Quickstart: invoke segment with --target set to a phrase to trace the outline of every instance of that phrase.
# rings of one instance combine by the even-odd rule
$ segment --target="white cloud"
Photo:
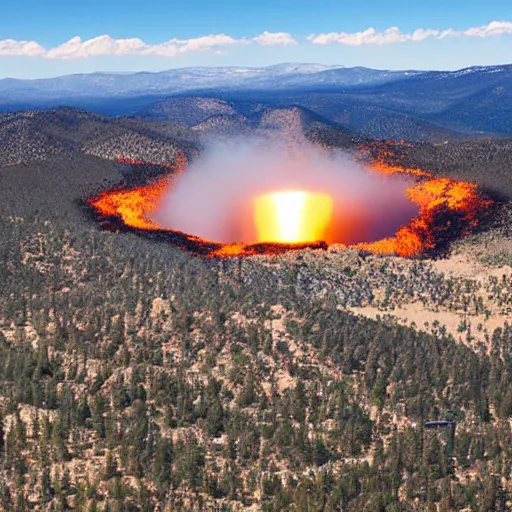
[[[282,46],[297,45],[298,43],[292,36],[291,34],[283,32],[279,32],[271,33],[266,31],[261,34],[253,38],[253,41],[260,45],[265,46]]]
[[[182,40],[175,38],[165,42],[153,45],[148,45],[138,38],[114,39],[107,35],[100,36],[83,42],[80,37],[76,37],[61,45],[46,52],[45,57],[57,59],[70,59],[85,58],[100,55],[155,55],[169,57],[173,57],[181,53],[207,51],[241,42],[226,35],[220,34]]]
[[[18,41],[10,39],[0,41],[0,56],[44,56],[46,52],[44,48],[35,41]]]
[[[46,52],[44,56],[48,58],[57,59],[71,59],[84,58],[101,55],[127,55],[140,53],[149,47],[141,40],[136,38],[122,39],[114,39],[107,35],[103,35],[83,42],[79,36],[73,38],[61,45]]]
[[[436,29],[418,29],[413,32],[401,32],[398,27],[394,26],[387,29],[381,32],[376,31],[373,27],[367,29],[363,31],[353,33],[343,32],[337,33],[311,34],[307,39],[314,44],[320,45],[333,44],[341,44],[349,46],[376,45],[383,45],[407,42],[411,41],[415,42],[422,41],[428,38],[443,39],[449,37],[479,37],[481,38],[498,36],[506,34],[512,34],[512,22],[500,21],[493,21],[486,25],[478,27],[474,27],[464,30],[447,29],[443,31]]]
[[[422,41],[430,37],[439,37],[440,33],[439,30],[433,29],[421,29],[421,28],[416,30],[412,33],[411,38],[410,40],[415,41]]]
[[[63,60],[80,59],[103,55],[115,56],[126,55],[154,55],[168,57],[173,57],[179,54],[193,52],[218,51],[227,46],[250,42],[245,39],[235,39],[224,34],[214,34],[195,38],[185,39],[174,38],[162,43],[150,45],[138,38],[115,39],[108,35],[103,35],[84,41],[78,36],[54,48],[46,49],[34,41],[22,41],[8,40],[0,41],[0,56],[6,55],[27,56],[37,56],[46,58]]]
[[[167,57],[173,57],[180,54],[196,52],[222,52],[227,47],[238,44],[254,44],[262,46],[290,46],[300,44],[289,32],[264,32],[252,38],[234,38],[225,34],[213,34],[187,39],[173,38],[167,41],[151,45],[138,38],[127,38],[115,39],[108,35],[103,35],[84,41],[78,36],[56,47],[47,49],[35,41],[20,41],[9,39],[0,41],[0,56],[23,56],[62,60],[80,59],[103,55],[113,56],[128,55],[151,55]],[[387,45],[411,41],[416,42],[430,38],[441,39],[452,37],[463,37],[484,38],[512,34],[512,22],[504,21],[493,21],[486,25],[460,30],[451,28],[444,30],[420,28],[412,32],[402,32],[395,25],[381,32],[372,27],[360,32],[334,32],[308,36],[307,40],[316,45],[339,44],[351,46],[374,45]]]
[[[147,47],[140,53],[171,57],[181,53],[197,52],[215,50],[217,51],[220,48],[244,42],[243,40],[238,40],[223,34],[213,35],[189,39],[182,40],[175,38],[163,43]]]
[[[461,35],[469,37],[490,37],[502,35],[507,34],[512,34],[512,22],[502,21],[493,21],[487,25],[471,28],[466,30],[461,33]]]

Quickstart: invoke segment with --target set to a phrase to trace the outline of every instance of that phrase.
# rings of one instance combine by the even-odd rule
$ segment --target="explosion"
[[[167,174],[141,186],[120,188],[106,191],[88,201],[107,225],[170,238],[175,244],[199,254],[211,256],[234,256],[258,254],[272,254],[303,247],[324,248],[334,243],[382,254],[392,254],[408,257],[435,250],[456,232],[460,234],[477,224],[479,213],[491,204],[479,194],[476,185],[447,178],[437,178],[420,169],[408,169],[387,164],[383,158],[376,158],[367,166],[338,152],[327,152],[305,143],[299,148],[263,147],[260,141],[239,142],[213,146],[185,170],[186,163],[181,156],[174,169],[165,164]]]
[[[254,217],[259,242],[292,243],[305,243],[324,240],[326,229],[330,223],[333,211],[333,199],[327,194],[312,193],[305,191],[286,191],[284,192],[274,192],[257,197],[254,202]]]

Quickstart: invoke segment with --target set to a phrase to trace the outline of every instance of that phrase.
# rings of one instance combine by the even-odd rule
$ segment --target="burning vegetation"
[[[88,201],[106,229],[134,231],[166,240],[200,255],[225,257],[261,254],[274,254],[301,248],[324,248],[336,244],[382,254],[392,254],[408,257],[434,252],[455,236],[463,234],[478,224],[480,216],[492,203],[480,194],[475,184],[434,176],[426,171],[391,165],[385,159],[391,145],[380,146],[377,152],[362,147],[361,160],[371,158],[367,164],[350,159],[345,155],[327,152],[306,144],[305,148],[272,148],[264,152],[258,142],[236,146],[214,146],[188,168],[184,157],[179,157],[175,166],[156,164],[166,173],[141,186],[124,185],[101,193]],[[152,165],[145,162],[129,162],[120,159],[122,165]]]

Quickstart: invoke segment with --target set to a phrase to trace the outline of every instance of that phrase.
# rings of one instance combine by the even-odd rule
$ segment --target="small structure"
[[[432,430],[434,429],[438,430],[443,429],[450,429],[449,439],[447,443],[447,463],[448,471],[453,475],[454,470],[456,465],[456,459],[452,456],[455,444],[455,440],[456,422],[452,420],[432,420],[424,423],[424,428]]]
[[[435,429],[446,428],[451,427],[451,436],[450,436],[452,443],[452,447],[455,435],[456,422],[452,420],[434,420],[425,422],[424,427],[426,429]]]

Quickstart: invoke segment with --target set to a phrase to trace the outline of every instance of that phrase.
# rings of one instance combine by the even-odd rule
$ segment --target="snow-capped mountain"
[[[7,79],[0,80],[0,95],[5,99],[15,100],[46,99],[65,96],[74,97],[136,96],[142,94],[170,94],[188,91],[198,91],[208,89],[275,89],[323,86],[350,86],[354,85],[384,83],[419,73],[414,71],[388,71],[376,70],[360,67],[350,68],[312,64],[285,63],[262,68],[244,67],[229,67],[211,68],[203,67],[174,69],[160,72],[141,72],[129,74],[107,73],[78,74],[46,79],[27,80]]]

